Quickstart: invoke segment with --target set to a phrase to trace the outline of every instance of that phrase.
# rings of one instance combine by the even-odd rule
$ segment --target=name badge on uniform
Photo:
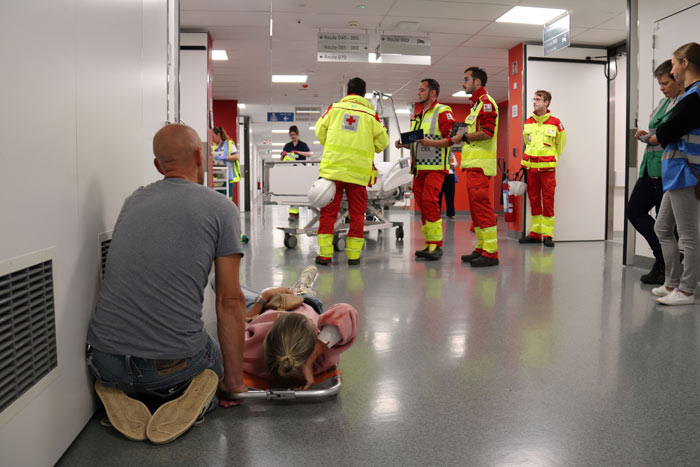
[[[356,132],[358,131],[359,117],[355,115],[347,113],[344,116],[342,125],[342,129],[345,130]]]
[[[555,135],[555,131],[552,129],[547,129],[546,132],[547,136],[548,135],[554,136]]]
[[[466,122],[471,124],[472,123],[475,121],[477,115],[471,114],[466,118]]]

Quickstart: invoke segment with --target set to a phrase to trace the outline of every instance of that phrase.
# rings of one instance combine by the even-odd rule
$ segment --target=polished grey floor
[[[519,244],[499,231],[500,267],[476,270],[460,263],[459,256],[473,250],[468,215],[445,221],[445,255],[439,262],[416,262],[412,252],[421,246],[420,219],[397,209],[390,218],[406,221],[406,239],[398,244],[392,231],[369,235],[360,267],[347,267],[345,253],[336,253],[333,266],[321,268],[317,292],[327,305],[346,301],[356,307],[362,317],[356,344],[342,356],[343,387],[337,399],[313,402],[245,402],[242,406],[218,410],[174,443],[163,446],[128,441],[112,429],[100,427],[98,412],[60,461],[58,465],[145,466],[239,465],[244,466],[416,466],[449,465],[478,466],[700,466],[700,339],[697,306],[665,308],[654,304],[647,287],[640,284],[641,269],[621,266],[622,245],[616,242],[558,243],[554,249]],[[287,224],[284,208],[267,206],[256,213],[256,223],[246,214],[244,230],[250,237],[242,273],[242,282],[260,288],[274,284],[293,284],[297,272],[315,257],[315,238],[300,237],[296,250],[283,247],[283,234],[274,227]],[[215,322],[209,297],[205,307],[208,328]]]

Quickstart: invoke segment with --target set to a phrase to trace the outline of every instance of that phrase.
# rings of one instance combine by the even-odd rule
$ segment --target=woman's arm
[[[677,103],[667,121],[659,126],[656,131],[656,140],[664,147],[671,143],[679,140],[693,129],[700,128],[700,96],[696,93],[692,93]],[[655,144],[652,140],[653,136],[648,141],[649,144]]]

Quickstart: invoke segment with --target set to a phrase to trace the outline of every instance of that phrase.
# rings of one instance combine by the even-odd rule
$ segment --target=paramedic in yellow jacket
[[[340,101],[331,105],[326,112],[316,123],[315,130],[320,144],[324,146],[319,173],[319,177],[334,181],[336,186],[336,195],[329,205],[321,209],[318,233],[319,254],[314,261],[318,264],[327,265],[332,263],[334,227],[344,192],[348,195],[350,226],[346,243],[346,254],[350,265],[359,264],[362,249],[364,242],[364,217],[366,209],[367,194],[366,187],[374,182],[376,175],[374,168],[374,154],[383,151],[388,145],[388,134],[371,104],[364,97],[366,90],[366,82],[359,78],[351,78],[347,85],[347,95]]]
[[[486,90],[487,72],[478,66],[465,69],[463,88],[467,94],[471,94],[472,106],[465,120],[467,127],[466,133],[455,135],[452,139],[453,144],[463,143],[462,147],[460,167],[464,170],[472,218],[477,239],[475,250],[470,254],[462,255],[461,261],[470,263],[470,267],[485,267],[498,265],[497,218],[493,208],[492,192],[490,188],[491,180],[497,173],[497,153],[498,107],[496,103]]]
[[[521,238],[519,243],[543,243],[548,247],[554,247],[553,235],[555,218],[554,213],[554,196],[556,183],[555,172],[558,160],[566,144],[566,135],[563,125],[559,119],[551,115],[548,108],[552,97],[548,91],[539,90],[535,92],[533,100],[534,111],[532,116],[525,121],[523,132],[524,141],[526,146],[523,154],[522,165],[527,171],[528,197],[531,205],[532,223],[532,229],[529,235]]]
[[[240,181],[241,177],[241,172],[239,160],[239,155],[235,143],[231,140],[223,127],[218,126],[212,129],[213,137],[212,153],[215,161],[225,162],[228,169],[229,186],[228,187],[229,198],[233,201],[233,193],[235,188],[234,184]]]
[[[414,168],[413,189],[416,203],[421,212],[422,222],[422,230],[425,241],[423,249],[415,251],[415,256],[430,261],[439,259],[442,255],[443,234],[439,195],[448,172],[451,142],[449,136],[455,121],[451,108],[438,102],[440,86],[436,79],[422,79],[418,88],[418,103],[424,106],[421,114],[416,116],[412,123],[412,131],[423,129],[424,138],[411,145],[412,157],[415,162]],[[410,147],[407,145],[403,146],[396,140],[395,147]]]

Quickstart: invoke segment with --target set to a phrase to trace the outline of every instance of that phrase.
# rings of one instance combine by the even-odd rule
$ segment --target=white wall
[[[29,0],[21,2],[0,2],[0,84],[0,142],[0,214],[1,224],[0,261],[53,246],[56,250],[54,285],[59,366],[51,383],[34,398],[20,398],[11,408],[16,414],[0,424],[0,449],[3,466],[42,466],[54,464],[91,417],[96,406],[84,360],[84,341],[98,286],[97,235],[112,228],[124,198],[136,188],[155,177],[149,163],[153,158],[148,141],[166,118],[165,1],[135,0],[104,2],[97,0]]]
[[[525,92],[528,116],[533,111],[532,96],[537,89],[546,89],[552,93],[551,114],[561,119],[567,134],[567,143],[557,165],[555,207],[556,222],[554,236],[555,240],[573,241],[604,240],[606,221],[605,214],[607,182],[607,83],[603,73],[604,65],[547,61],[528,61],[525,70]],[[573,48],[569,47],[552,54],[546,58],[560,58],[583,59],[587,56],[606,55],[605,49]],[[526,45],[526,57],[542,57],[542,46]],[[531,216],[529,206],[527,211],[527,229],[531,229]]]
[[[614,127],[614,164],[615,180],[614,197],[613,230],[621,233],[624,229],[624,208],[625,202],[624,193],[624,189],[626,166],[626,120],[627,98],[626,94],[627,66],[627,56],[622,56],[617,58],[617,76],[613,82],[614,90],[614,119],[611,123]]]
[[[187,46],[203,46],[205,50],[180,50],[179,54],[180,78],[179,108],[181,121],[196,130],[202,142],[207,142],[209,133],[208,114],[209,110],[208,89],[209,78],[208,63],[208,38],[207,33],[180,33],[180,47]]]
[[[655,22],[674,13],[692,6],[697,3],[697,0],[667,0],[663,2],[657,2],[653,0],[639,0],[638,21],[639,45],[639,80],[637,89],[633,82],[630,92],[638,92],[639,100],[639,109],[638,113],[639,127],[644,129],[648,124],[649,116],[655,105],[654,88],[658,86],[653,76],[653,30]],[[635,244],[635,254],[646,257],[653,258],[651,251],[643,237],[637,233]],[[641,163],[644,148],[641,142],[637,148],[638,158],[638,168]],[[680,42],[677,46],[684,45]],[[634,124],[634,117],[631,123]]]

